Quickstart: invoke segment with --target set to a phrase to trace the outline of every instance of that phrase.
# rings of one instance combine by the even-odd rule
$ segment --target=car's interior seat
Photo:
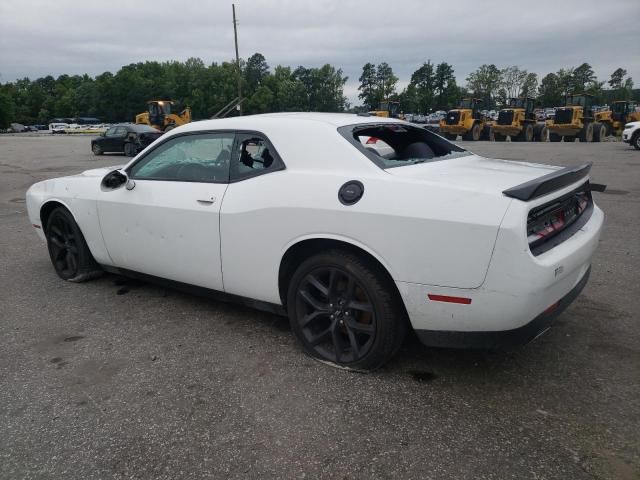
[[[430,159],[436,156],[433,150],[427,143],[423,142],[414,142],[409,144],[400,151],[399,159],[413,159],[411,158]]]

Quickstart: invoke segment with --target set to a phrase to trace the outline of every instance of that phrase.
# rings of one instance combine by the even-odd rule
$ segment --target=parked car
[[[626,123],[622,134],[622,138],[623,142],[627,143],[633,146],[635,149],[640,150],[640,121]]]
[[[546,108],[545,111],[545,118],[548,119],[553,119],[555,116],[555,108]]]
[[[372,369],[385,364],[401,346],[406,329],[412,327],[425,344],[450,347],[500,348],[527,342],[547,330],[556,316],[577,297],[587,281],[605,215],[592,200],[589,165],[563,168],[480,157],[419,126],[395,119],[344,114],[283,113],[210,120],[186,124],[164,135],[120,169],[100,168],[36,183],[26,193],[27,212],[37,234],[46,242],[53,266],[60,278],[73,282],[89,280],[105,270],[164,283],[288,315],[293,332],[307,353],[326,363],[351,369]],[[367,147],[369,137],[384,142],[393,152],[384,156]]]
[[[54,123],[50,123],[49,126],[49,131],[53,134],[65,134],[67,129],[69,128],[69,124],[65,123],[60,123],[56,122]]]
[[[128,156],[133,156],[150,144],[162,135],[162,132],[147,125],[135,124],[118,124],[110,127],[100,136],[91,140],[91,146],[92,152],[96,155],[101,155],[105,153],[123,153]]]

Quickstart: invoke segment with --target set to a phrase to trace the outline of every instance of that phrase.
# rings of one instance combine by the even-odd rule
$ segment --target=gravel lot
[[[88,137],[0,136],[0,477],[74,479],[111,478],[408,478],[427,479],[640,479],[640,274],[640,153],[621,143],[581,144],[470,143],[465,145],[483,155],[563,165],[592,161],[594,181],[608,185],[608,193],[594,195],[608,218],[587,289],[547,334],[523,348],[506,354],[426,349],[411,337],[393,363],[372,374],[347,373],[320,364],[303,355],[290,334],[287,319],[237,306],[212,301],[109,275],[87,284],[66,284],[55,275],[45,248],[30,227],[24,207],[24,193],[32,182],[94,167],[125,163],[124,156],[92,157]]]

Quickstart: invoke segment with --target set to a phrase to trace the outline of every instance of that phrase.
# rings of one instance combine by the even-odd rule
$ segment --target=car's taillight
[[[591,202],[591,198],[590,191],[587,184],[585,189],[584,187],[552,202],[533,209],[529,212],[527,223],[527,237],[530,248],[534,254],[543,252],[540,251],[536,252],[539,247],[550,239],[566,229],[577,221],[587,209]]]

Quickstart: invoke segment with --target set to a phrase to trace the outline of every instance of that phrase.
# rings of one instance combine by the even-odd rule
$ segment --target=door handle
[[[216,202],[216,197],[214,196],[212,196],[204,199],[197,199],[197,202],[204,205],[210,205]]]

